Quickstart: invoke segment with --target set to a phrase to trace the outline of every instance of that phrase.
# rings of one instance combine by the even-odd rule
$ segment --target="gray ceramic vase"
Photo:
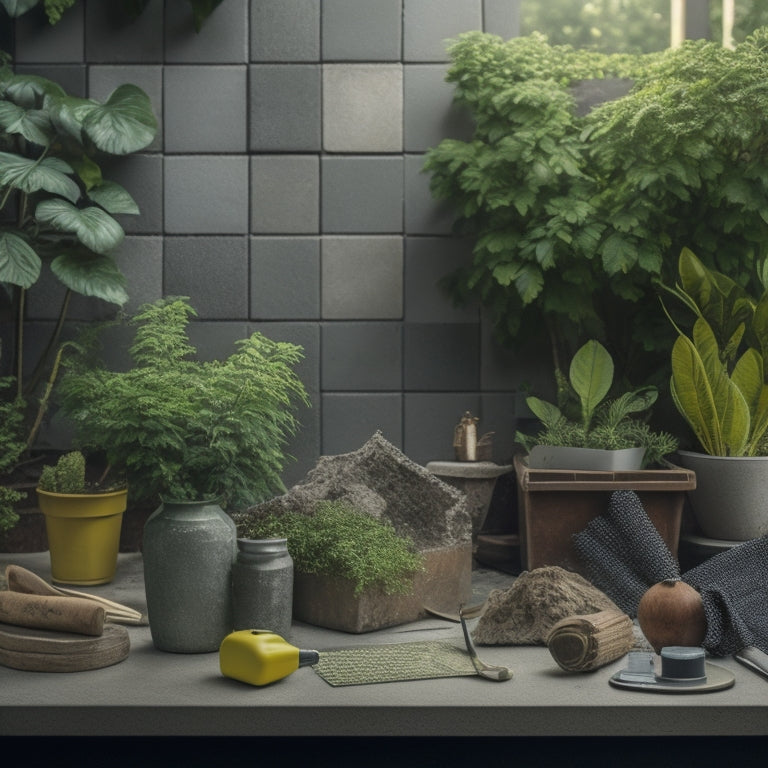
[[[159,650],[182,653],[217,652],[223,638],[233,630],[231,598],[231,570],[237,551],[235,522],[213,501],[164,501],[148,519],[144,527],[142,547],[147,610],[153,644]]]

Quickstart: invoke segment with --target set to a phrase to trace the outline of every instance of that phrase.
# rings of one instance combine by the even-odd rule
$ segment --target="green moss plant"
[[[354,593],[358,595],[368,589],[380,589],[386,594],[408,594],[412,591],[413,577],[423,568],[423,557],[416,551],[412,540],[397,534],[390,522],[377,519],[341,501],[320,501],[311,515],[295,512],[235,517],[239,537],[252,539],[285,538],[296,570],[303,573],[348,578],[354,583]]]

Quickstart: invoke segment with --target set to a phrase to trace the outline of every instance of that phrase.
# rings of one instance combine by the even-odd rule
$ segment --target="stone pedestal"
[[[491,461],[471,462],[449,461],[433,461],[426,464],[426,469],[465,494],[467,509],[472,521],[472,538],[473,546],[477,545],[477,538],[487,515],[497,478],[512,471],[513,465],[499,465]]]

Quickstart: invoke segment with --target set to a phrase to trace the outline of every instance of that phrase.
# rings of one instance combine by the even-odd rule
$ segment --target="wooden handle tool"
[[[0,593],[0,622],[16,626],[75,633],[93,636],[102,636],[104,627],[105,615],[104,608],[85,599],[73,597],[56,597],[27,594],[5,590]]]

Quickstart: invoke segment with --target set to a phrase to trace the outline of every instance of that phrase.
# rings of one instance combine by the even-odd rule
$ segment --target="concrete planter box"
[[[560,469],[610,471],[636,471],[641,469],[645,451],[643,447],[612,450],[562,446],[537,445],[532,448],[528,458],[528,466],[532,469]]]
[[[293,619],[317,626],[353,633],[363,633],[414,621],[427,615],[426,606],[445,612],[457,613],[460,604],[470,601],[472,590],[472,544],[468,543],[456,546],[423,550],[425,571],[416,575],[410,595],[389,595],[377,590],[367,590],[359,595],[354,595],[354,584],[348,579],[296,572],[294,578]]]
[[[514,460],[518,489],[518,506],[521,564],[527,570],[553,564],[587,576],[572,543],[571,536],[582,531],[590,521],[606,510],[612,492],[618,490],[632,490],[636,492],[648,516],[672,554],[677,557],[683,506],[687,492],[697,486],[695,472],[668,464],[666,468],[615,472],[568,470],[531,470],[523,456],[517,455]]]

